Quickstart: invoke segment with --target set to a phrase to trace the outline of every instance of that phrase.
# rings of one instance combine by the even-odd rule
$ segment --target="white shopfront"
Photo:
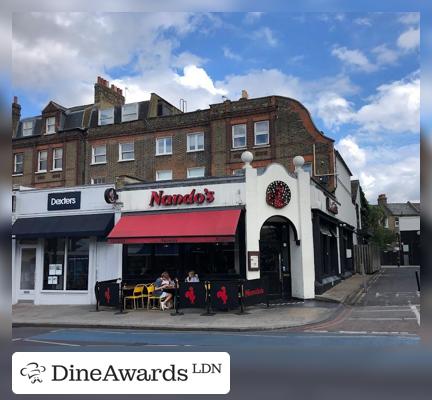
[[[22,301],[30,301],[36,304],[90,304],[95,302],[94,287],[96,281],[121,276],[121,246],[108,244],[104,238],[113,226],[114,218],[113,206],[104,202],[104,191],[111,186],[101,185],[54,189],[21,190],[13,192],[15,208],[13,213],[12,244],[13,257],[12,292],[13,304]]]

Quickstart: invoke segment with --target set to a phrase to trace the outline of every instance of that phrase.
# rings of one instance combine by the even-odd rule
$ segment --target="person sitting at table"
[[[195,271],[192,270],[188,272],[188,276],[186,277],[185,282],[189,282],[187,283],[194,282],[199,282],[199,278]]]
[[[173,294],[163,290],[169,288],[173,288],[174,284],[169,275],[168,272],[163,272],[160,277],[156,280],[155,284],[155,288],[154,295],[160,297],[161,310],[171,308],[171,301],[173,297]]]

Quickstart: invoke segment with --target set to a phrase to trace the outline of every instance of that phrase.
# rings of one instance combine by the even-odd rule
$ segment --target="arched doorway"
[[[291,267],[290,244],[290,226],[291,226],[295,241],[298,243],[297,233],[295,227],[287,218],[280,216],[275,216],[266,220],[262,226],[260,232],[260,269],[261,277],[268,281],[268,293],[271,298],[291,298]]]

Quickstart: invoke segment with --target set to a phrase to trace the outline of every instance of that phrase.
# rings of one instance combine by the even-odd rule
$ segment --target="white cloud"
[[[264,40],[268,45],[272,47],[276,47],[279,41],[275,38],[273,33],[271,29],[267,27],[263,27],[253,33],[253,37],[257,40]]]
[[[341,60],[344,64],[366,72],[370,72],[374,71],[378,68],[369,61],[367,57],[358,49],[351,50],[345,47],[336,47],[332,49],[332,54]]]
[[[183,86],[189,89],[203,89],[207,91],[213,95],[226,95],[227,91],[224,89],[219,89],[215,87],[212,80],[208,75],[205,70],[194,65],[189,65],[183,68],[183,76],[176,76],[175,81],[179,83]]]
[[[355,19],[354,18],[353,22],[358,25],[363,26],[371,26],[372,24],[370,19],[365,17],[362,18],[360,17]]]
[[[223,47],[223,53],[225,57],[225,58],[237,61],[241,61],[242,59],[242,58],[239,54],[235,53],[232,51],[227,47]]]
[[[383,132],[402,133],[406,132],[419,133],[420,99],[420,82],[418,76],[413,75],[401,80],[386,84],[380,85],[377,89],[377,93],[369,98],[369,104],[365,105],[359,109],[353,118],[357,123],[361,125],[364,131],[375,132]]]
[[[249,12],[245,14],[244,23],[251,24],[259,20],[263,14],[263,12]]]
[[[317,114],[323,121],[326,126],[332,129],[338,130],[340,126],[346,123],[351,121],[353,113],[352,106],[346,99],[337,94],[333,92],[325,92],[320,95],[318,95],[318,99],[315,105]]]
[[[419,23],[420,21],[420,13],[418,12],[409,12],[405,13],[401,13],[403,14],[398,18],[399,22],[400,22],[407,25],[415,25]]]
[[[362,187],[370,203],[376,203],[377,196],[381,193],[386,193],[392,202],[405,202],[408,200],[419,200],[420,196],[419,188],[420,176],[420,169],[419,144],[399,146],[396,144],[375,146],[368,144],[361,147],[354,136],[348,136],[341,139],[336,146],[349,166],[354,175],[354,178],[359,178]]]
[[[376,63],[379,65],[395,64],[399,57],[399,53],[396,51],[389,48],[386,44],[382,44],[372,49],[372,51],[376,56]]]
[[[420,41],[420,32],[418,28],[417,29],[413,28],[409,28],[408,30],[402,33],[399,37],[397,41],[397,45],[402,49],[406,51],[414,50],[414,49],[418,48]]]

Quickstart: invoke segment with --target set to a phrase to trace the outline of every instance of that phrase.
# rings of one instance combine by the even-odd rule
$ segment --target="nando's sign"
[[[152,191],[149,206],[166,206],[187,205],[208,203],[212,203],[215,199],[215,192],[208,190],[206,187],[203,192],[199,192],[195,189],[192,189],[190,193],[184,194],[164,194],[163,190],[156,191]]]

